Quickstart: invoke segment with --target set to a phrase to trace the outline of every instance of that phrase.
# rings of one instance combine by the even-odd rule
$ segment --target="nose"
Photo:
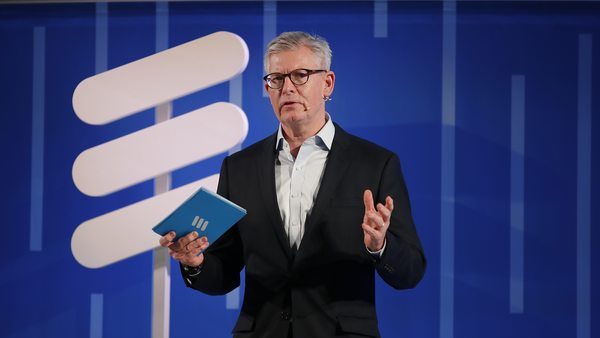
[[[292,82],[290,76],[288,75],[289,76],[285,76],[283,80],[283,84],[281,88],[282,92],[283,93],[287,92],[291,92],[295,91],[296,87]]]

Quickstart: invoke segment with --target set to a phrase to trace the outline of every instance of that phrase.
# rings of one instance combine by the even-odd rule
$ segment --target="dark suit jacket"
[[[395,154],[376,145],[347,133],[337,126],[316,201],[305,225],[305,233],[295,257],[291,251],[282,222],[276,196],[274,171],[276,134],[224,159],[219,180],[218,193],[245,208],[249,212],[242,220],[206,250],[202,273],[195,277],[190,277],[182,270],[187,286],[212,295],[226,294],[240,284],[240,271],[245,267],[245,285],[243,305],[237,322],[233,330],[234,337],[286,338],[291,329],[295,338],[343,337],[378,337],[379,333],[375,308],[375,271],[391,286],[398,289],[414,287],[422,278],[425,268],[425,258],[413,223],[407,191],[401,172],[399,160]],[[376,202],[383,202],[387,194],[394,199],[394,209],[383,256],[377,260],[366,251],[361,226],[364,214],[363,193],[367,188],[372,190]]]

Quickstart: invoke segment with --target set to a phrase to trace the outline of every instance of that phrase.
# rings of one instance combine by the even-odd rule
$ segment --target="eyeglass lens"
[[[267,78],[267,83],[271,88],[278,89],[282,87],[285,79],[288,75],[290,79],[295,85],[301,85],[307,82],[309,77],[309,71],[302,69],[297,69],[288,74],[274,74]]]

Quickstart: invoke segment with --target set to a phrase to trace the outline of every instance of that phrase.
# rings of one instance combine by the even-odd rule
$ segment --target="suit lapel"
[[[301,242],[298,254],[300,257],[303,246],[310,245],[310,235],[316,224],[323,214],[329,207],[337,187],[340,183],[348,166],[350,160],[348,143],[350,142],[348,135],[336,124],[334,124],[336,128],[331,150],[329,151],[328,158],[317,196],[310,215],[308,217],[305,224],[305,232]]]
[[[286,235],[281,217],[277,199],[275,183],[275,173],[274,168],[276,157],[275,145],[276,139],[276,134],[273,134],[265,143],[265,149],[262,150],[262,158],[257,162],[260,187],[262,197],[268,214],[277,237],[283,250],[289,259],[291,256],[291,249]]]

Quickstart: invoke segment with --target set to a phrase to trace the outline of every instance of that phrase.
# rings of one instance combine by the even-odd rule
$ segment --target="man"
[[[412,219],[407,191],[402,176],[398,157],[391,152],[371,143],[348,134],[333,122],[325,107],[334,89],[335,75],[330,69],[331,51],[325,39],[301,32],[288,32],[278,36],[269,44],[265,57],[265,86],[280,126],[277,133],[224,159],[218,186],[218,193],[245,208],[248,214],[203,253],[208,244],[206,237],[199,238],[195,231],[173,243],[174,233],[166,234],[159,242],[170,249],[171,256],[181,263],[181,272],[187,286],[212,295],[223,295],[239,286],[240,272],[245,265],[245,289],[242,309],[233,331],[234,337],[286,338],[347,337],[379,337],[375,306],[374,270],[391,286],[398,289],[414,287],[422,278],[425,268],[425,259]]]

